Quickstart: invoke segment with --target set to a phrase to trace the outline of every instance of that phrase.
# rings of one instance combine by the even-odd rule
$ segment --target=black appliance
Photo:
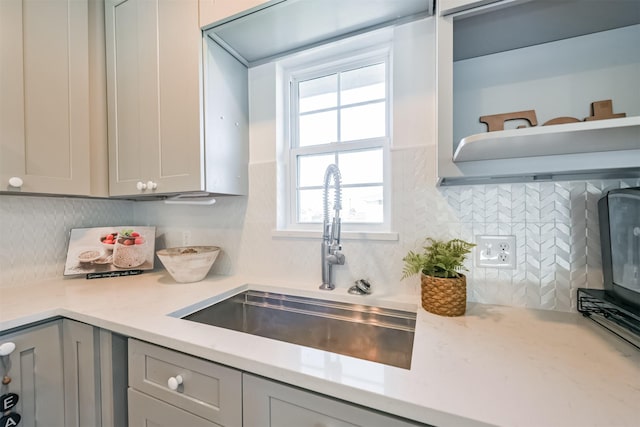
[[[634,338],[640,338],[640,187],[612,190],[605,194],[598,202],[601,247],[604,290],[578,289],[578,310],[597,321],[604,319],[608,322],[598,322],[606,326],[611,322],[632,333]],[[633,338],[632,344],[639,346]]]

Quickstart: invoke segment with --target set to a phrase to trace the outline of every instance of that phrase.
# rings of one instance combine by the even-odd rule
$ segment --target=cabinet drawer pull
[[[177,375],[177,376],[169,378],[167,384],[168,384],[168,388],[175,391],[183,382],[183,378],[181,375]]]
[[[143,191],[146,190],[147,186],[147,184],[141,181],[139,181],[138,183],[137,181],[136,187],[139,191]]]

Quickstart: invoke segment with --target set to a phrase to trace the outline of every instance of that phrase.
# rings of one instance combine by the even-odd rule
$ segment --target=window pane
[[[373,187],[365,187],[343,188],[342,193],[342,209],[341,214],[342,222],[347,223],[351,222],[366,223],[379,223],[383,222],[383,186],[375,186]]]
[[[345,223],[379,223],[383,222],[383,193],[382,186],[375,186],[371,187],[342,188],[342,209],[340,213],[342,222]],[[302,223],[323,223],[323,190],[300,190],[298,193],[298,221]],[[328,197],[330,216],[333,211],[334,191],[330,189]]]
[[[298,187],[319,186],[324,186],[324,176],[327,166],[335,162],[335,155],[312,155],[308,156],[298,156]]]
[[[345,105],[379,99],[383,99],[386,97],[385,82],[385,64],[381,63],[345,72],[341,74],[341,104]]]
[[[323,190],[300,190],[298,193],[298,222],[303,223],[323,223]]]
[[[299,117],[299,146],[308,146],[321,144],[325,144],[337,141],[337,111],[329,111],[327,112],[308,114]]]
[[[339,154],[338,159],[343,184],[347,184],[383,183],[383,153],[381,148],[372,150],[349,152]]]
[[[335,108],[337,105],[337,74],[300,82],[298,85],[299,95],[299,112],[301,113],[329,108]]]
[[[341,110],[341,141],[350,141],[378,137],[384,137],[386,134],[386,125],[385,102],[378,102],[380,103],[369,104],[355,107],[345,108]]]

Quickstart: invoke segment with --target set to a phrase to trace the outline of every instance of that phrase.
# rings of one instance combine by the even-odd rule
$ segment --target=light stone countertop
[[[365,297],[347,295],[345,288],[329,292],[317,290],[317,284],[265,283],[256,278],[211,276],[199,283],[177,284],[163,271],[131,277],[100,279],[70,278],[0,289],[0,332],[56,316],[63,316],[317,392],[407,418],[439,426],[477,426],[486,425],[547,427],[552,426],[640,426],[640,351],[579,314],[473,304],[469,304],[466,316],[454,318],[436,316],[425,311],[409,296],[373,295]],[[254,289],[348,301],[418,311],[411,370],[407,370],[192,322],[166,315],[205,300],[217,301],[248,287]]]

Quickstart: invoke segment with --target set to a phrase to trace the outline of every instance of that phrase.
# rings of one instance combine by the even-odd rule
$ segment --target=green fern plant
[[[467,255],[475,245],[459,239],[444,241],[427,238],[426,241],[430,243],[423,247],[423,252],[419,253],[411,251],[403,258],[404,264],[402,279],[421,273],[431,276],[443,278],[455,278],[460,277],[459,271],[467,269],[463,265]]]

